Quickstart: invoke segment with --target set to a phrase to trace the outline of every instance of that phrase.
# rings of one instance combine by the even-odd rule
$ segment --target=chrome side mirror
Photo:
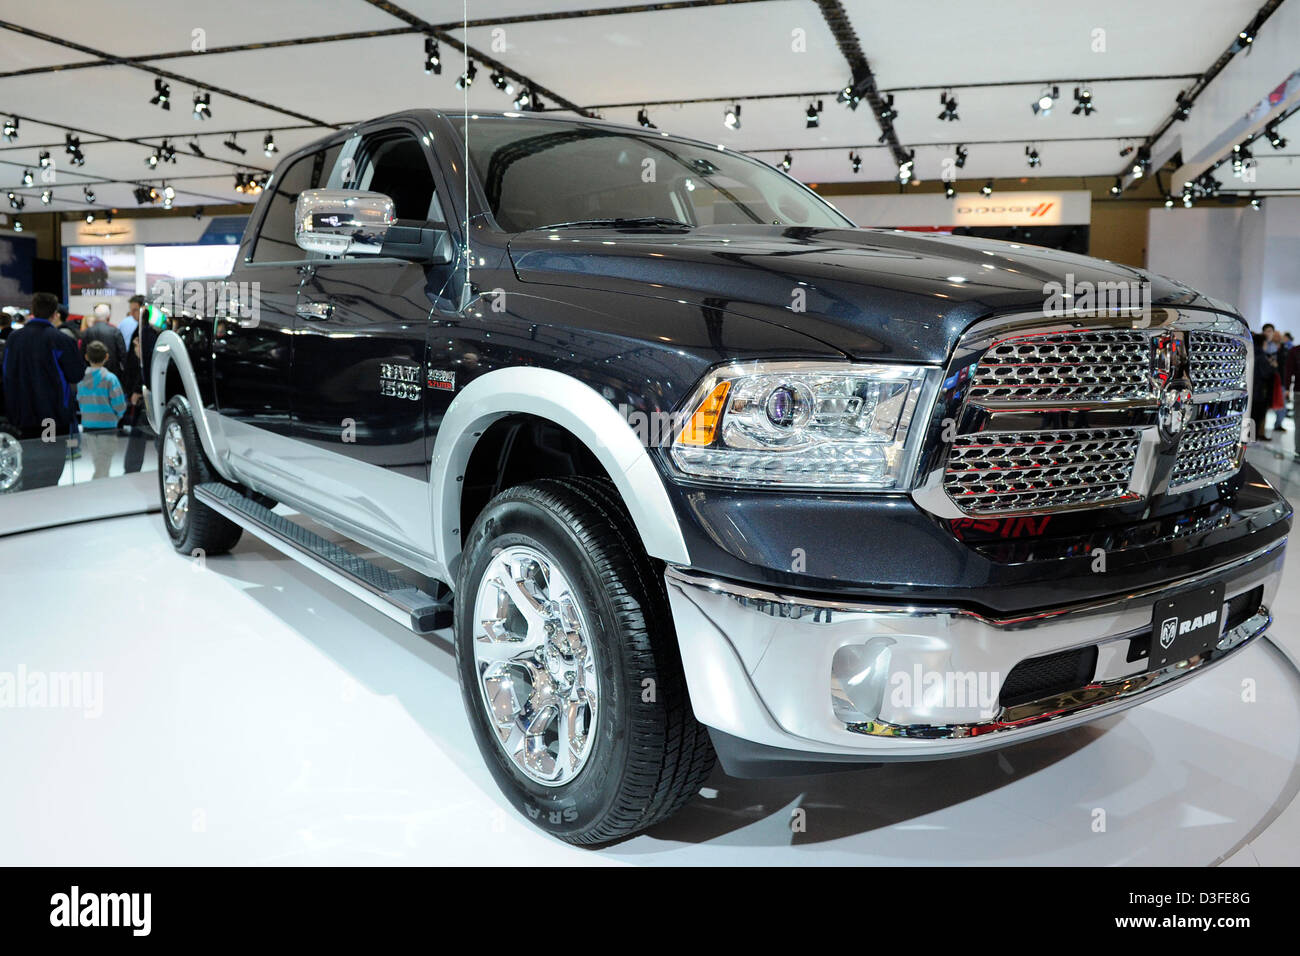
[[[396,219],[393,199],[381,193],[351,190],[316,189],[300,192],[295,209],[295,242],[304,251],[329,255],[380,254],[389,228]]]

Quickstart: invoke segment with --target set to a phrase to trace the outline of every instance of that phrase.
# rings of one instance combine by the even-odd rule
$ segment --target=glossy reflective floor
[[[737,781],[717,773],[682,814],[646,835],[598,852],[577,850],[542,835],[508,809],[482,765],[464,718],[448,643],[415,637],[253,539],[203,565],[173,553],[156,515],[113,519],[0,538],[0,675],[38,675],[90,693],[74,705],[0,708],[0,864],[376,864],[445,863],[722,864],[1300,864],[1300,677],[1282,649],[1264,641],[1180,690],[1103,723],[989,755],[833,775],[768,781]],[[1292,559],[1272,637],[1295,658],[1300,655],[1300,563]],[[1300,493],[1300,467],[1264,448],[1252,456]]]

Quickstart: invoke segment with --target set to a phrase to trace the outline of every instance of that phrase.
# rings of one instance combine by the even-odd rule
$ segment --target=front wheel
[[[185,554],[219,555],[229,551],[237,542],[242,532],[241,527],[194,499],[193,491],[198,485],[219,480],[202,448],[188,401],[179,395],[169,401],[164,412],[158,440],[158,470],[161,504],[165,527],[176,550]]]
[[[509,489],[489,502],[469,534],[457,577],[455,630],[457,662],[465,705],[480,750],[503,793],[528,819],[557,837],[573,844],[599,844],[630,836],[670,816],[697,792],[714,764],[707,732],[692,713],[661,579],[644,552],[624,508],[608,482],[571,478],[543,480]]]

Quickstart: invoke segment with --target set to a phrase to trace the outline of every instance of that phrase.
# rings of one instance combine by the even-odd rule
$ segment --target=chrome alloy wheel
[[[569,580],[555,561],[531,547],[517,545],[497,551],[478,582],[473,619],[474,665],[481,699],[497,741],[507,756],[529,779],[546,786],[560,786],[571,782],[583,768],[594,745],[598,704],[597,666],[591,632]]]
[[[189,479],[186,449],[180,425],[177,421],[170,421],[165,429],[162,452],[162,480],[164,504],[170,524],[177,531],[184,529],[189,507]]]
[[[18,483],[22,474],[22,450],[21,441],[6,431],[0,431],[0,493],[12,490]]]

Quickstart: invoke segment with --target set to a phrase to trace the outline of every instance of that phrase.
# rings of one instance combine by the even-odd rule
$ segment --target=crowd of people
[[[1255,440],[1268,442],[1272,440],[1267,420],[1269,410],[1274,412],[1273,434],[1285,433],[1285,422],[1288,415],[1288,400],[1300,369],[1300,352],[1295,349],[1291,332],[1280,332],[1272,323],[1265,323],[1260,332],[1253,333],[1254,347],[1254,376],[1251,408]],[[1294,457],[1300,461],[1300,425],[1295,431]]]
[[[39,488],[59,484],[68,461],[85,455],[93,464],[93,478],[108,477],[118,447],[124,443],[123,473],[140,471],[151,435],[143,406],[143,392],[154,342],[166,320],[139,295],[131,297],[126,315],[114,323],[109,304],[97,304],[91,314],[74,320],[55,295],[37,292],[27,313],[0,314],[0,417],[22,443],[22,479],[12,490]]]

